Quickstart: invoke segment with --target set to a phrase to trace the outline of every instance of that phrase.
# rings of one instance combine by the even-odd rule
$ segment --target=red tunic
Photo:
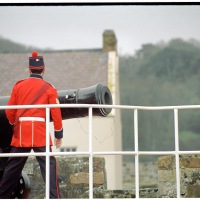
[[[10,124],[14,124],[14,131],[11,143],[11,146],[20,147],[39,147],[46,146],[46,125],[45,120],[46,116],[46,112],[44,108],[36,108],[32,109],[6,109],[6,114]],[[14,87],[10,98],[7,105],[20,105],[41,104],[54,104],[59,103],[58,98],[57,90],[50,84],[42,79],[39,75],[32,75],[28,79],[22,80],[17,82]],[[62,138],[62,131],[63,133],[62,124],[62,120],[60,108],[51,108],[50,110],[53,121],[55,132],[55,138]],[[44,88],[43,85],[48,83],[48,86]],[[41,87],[43,87],[45,91],[40,90]],[[50,138],[50,145],[52,145],[52,141]],[[33,99],[35,99],[33,103]]]

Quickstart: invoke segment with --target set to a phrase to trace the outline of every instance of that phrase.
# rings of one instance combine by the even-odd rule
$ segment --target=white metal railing
[[[110,105],[85,104],[52,104],[50,105],[29,105],[7,106],[0,106],[0,110],[3,109],[15,109],[38,108],[46,108],[46,137],[47,135],[46,146],[48,147],[50,143],[49,138],[49,132],[50,112],[50,108],[55,107],[65,108],[63,107],[74,108],[76,107],[81,108],[88,108],[89,126],[89,152],[50,152],[49,148],[46,148],[46,152],[42,153],[37,153],[33,152],[27,153],[4,153],[0,154],[0,157],[8,157],[31,156],[46,156],[46,183],[49,183],[50,172],[49,169],[49,156],[68,155],[89,155],[89,199],[93,199],[93,156],[98,155],[135,155],[135,191],[136,199],[139,199],[139,155],[175,155],[176,167],[176,173],[177,199],[181,198],[180,191],[180,180],[179,159],[179,155],[184,154],[200,154],[200,151],[180,151],[179,146],[178,115],[178,110],[187,109],[199,109],[200,105],[171,106],[156,106],[158,107],[137,106]],[[93,152],[92,135],[92,130],[93,108],[102,108],[125,109],[134,110],[134,131],[135,147],[135,151],[117,151]],[[175,151],[139,151],[138,146],[138,110],[174,110],[174,123],[175,131],[174,129],[175,139]],[[49,199],[49,184],[46,184],[46,199]],[[148,198],[149,200],[154,198]],[[183,199],[188,199],[187,197]]]

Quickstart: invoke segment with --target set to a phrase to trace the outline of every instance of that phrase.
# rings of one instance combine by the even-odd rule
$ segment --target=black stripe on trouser
[[[0,199],[9,199],[14,188],[21,174],[21,172],[26,162],[28,157],[10,157],[8,160],[2,179],[0,189]],[[56,162],[55,157],[50,157],[50,175],[51,173],[50,180],[50,198],[60,198],[60,196],[58,184],[58,179],[56,170]],[[11,153],[26,153],[31,151],[32,148],[35,152],[45,152],[46,148],[47,147],[31,148],[20,148],[12,147]],[[46,157],[42,156],[37,156],[36,158],[40,166],[42,176],[45,182],[46,168],[45,169],[46,164],[45,163]]]

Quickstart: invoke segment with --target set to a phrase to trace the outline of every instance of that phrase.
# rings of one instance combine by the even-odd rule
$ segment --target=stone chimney
[[[107,51],[105,52],[112,51],[117,51],[117,40],[115,34],[113,30],[105,30],[103,33],[103,51]]]

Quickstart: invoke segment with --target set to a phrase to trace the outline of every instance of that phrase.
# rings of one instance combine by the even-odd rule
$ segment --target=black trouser
[[[9,199],[13,190],[19,179],[23,168],[26,162],[28,157],[9,157],[2,179],[0,187],[0,199]],[[58,183],[57,170],[57,166],[55,157],[51,156],[50,159],[50,197],[51,199],[55,199],[60,198],[59,186]],[[37,147],[29,148],[21,147],[23,148],[12,147],[11,152],[12,153],[25,153],[30,152],[33,148],[34,152],[44,152],[46,151],[46,147]],[[40,166],[41,173],[45,183],[46,171],[46,157],[44,156],[36,156],[36,158]]]

